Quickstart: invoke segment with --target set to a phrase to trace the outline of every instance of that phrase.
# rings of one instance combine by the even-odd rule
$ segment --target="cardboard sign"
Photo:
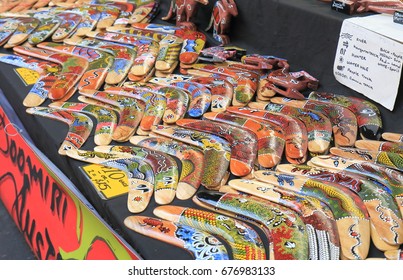
[[[96,190],[102,199],[110,199],[128,193],[128,178],[125,172],[121,170],[114,168],[102,165],[96,164],[90,164],[85,166],[81,167],[83,171],[86,175],[88,179]]]
[[[350,88],[364,95],[388,109],[393,111],[398,91],[402,71],[403,53],[403,26],[394,24],[391,15],[386,15],[382,14],[372,16],[348,19],[344,21],[341,30],[333,69],[336,80]]]

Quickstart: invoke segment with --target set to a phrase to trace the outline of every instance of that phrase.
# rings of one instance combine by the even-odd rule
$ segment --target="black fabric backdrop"
[[[247,49],[249,53],[255,53],[273,55],[288,59],[292,71],[304,70],[320,80],[320,91],[328,91],[336,93],[364,98],[361,94],[355,92],[337,82],[332,73],[332,69],[340,28],[343,20],[350,16],[331,10],[330,5],[316,0],[237,0],[239,15],[232,20],[230,36],[233,44]],[[22,102],[32,86],[25,86],[14,71],[14,67],[4,64],[0,64],[0,87],[11,104],[38,148],[60,168],[82,192],[93,205],[98,212],[137,250],[144,259],[192,259],[191,255],[182,249],[164,243],[135,233],[125,227],[123,223],[124,218],[132,214],[127,210],[126,203],[127,197],[123,196],[106,201],[101,199],[81,171],[79,167],[86,164],[66,157],[60,156],[57,152],[59,147],[67,133],[67,126],[59,122],[27,114]],[[399,95],[393,113],[380,106],[385,131],[403,133],[403,123],[398,122],[403,119],[402,86],[400,86]],[[210,1],[207,6],[200,5],[195,22],[200,30],[204,30],[208,23],[214,1]],[[154,22],[159,23],[166,23],[159,19],[166,14],[169,6],[169,0],[161,0],[160,12]],[[181,201],[176,198],[172,204],[199,208],[191,201]],[[93,133],[81,149],[94,149]],[[371,246],[369,257],[383,257],[382,252]],[[208,39],[206,47],[218,44],[213,39],[211,30],[207,33]],[[153,200],[147,210],[142,215],[152,216],[152,211],[156,205]],[[49,99],[43,106],[50,104]],[[72,101],[76,100],[77,96],[73,96]],[[0,49],[5,53],[10,51]],[[262,233],[257,227],[257,232]]]

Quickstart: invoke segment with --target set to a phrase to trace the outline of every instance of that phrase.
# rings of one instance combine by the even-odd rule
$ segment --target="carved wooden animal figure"
[[[208,4],[208,0],[171,0],[170,8],[167,15],[161,19],[164,20],[170,20],[176,13],[176,25],[179,26],[186,26],[191,28],[194,27],[193,24],[188,24],[191,23],[196,11],[197,5],[197,3],[202,3],[200,4],[206,5]]]
[[[229,44],[230,40],[227,34],[228,34],[230,27],[231,18],[237,16],[238,12],[236,4],[234,0],[217,0],[214,6],[209,26],[207,27],[206,31],[213,27],[213,37],[223,45]]]

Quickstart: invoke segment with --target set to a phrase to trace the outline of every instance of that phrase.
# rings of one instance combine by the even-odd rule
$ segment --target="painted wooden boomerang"
[[[198,205],[217,212],[254,223],[262,229],[266,236],[269,242],[269,258],[277,260],[305,260],[309,259],[308,244],[308,238],[305,225],[297,213],[288,208],[282,206],[268,201],[263,202],[256,199],[252,196],[244,194],[237,194],[208,191],[203,191],[197,193],[193,200]]]
[[[0,54],[0,62],[33,70],[37,72],[41,75],[46,75],[50,73],[60,72],[61,68],[59,64],[40,59],[25,55],[19,54]]]
[[[195,229],[195,228],[172,222],[150,217],[142,216],[130,216],[124,219],[125,226],[134,231],[141,234],[161,241],[186,250],[188,252],[193,256],[195,260],[229,260],[229,257],[226,248],[214,235]]]
[[[326,168],[336,169],[370,178],[373,182],[379,181],[384,187],[385,185],[384,191],[392,194],[403,217],[403,176],[401,172],[372,163],[360,160],[353,160],[328,154],[327,156],[320,156],[314,157],[309,161],[309,165]]]
[[[100,17],[96,25],[96,29],[101,30],[103,30],[110,26],[112,26],[116,20],[117,20],[120,13],[120,12],[119,8],[113,6],[101,4],[92,4],[91,3],[90,8],[95,9],[101,13]]]
[[[164,95],[166,98],[166,108],[162,119],[165,124],[174,124],[180,119],[184,118],[189,106],[190,100],[189,96],[186,91],[181,89],[170,86],[154,86],[150,85],[151,87],[156,93]]]
[[[397,250],[393,250],[387,251],[384,253],[386,258],[389,260],[403,260],[403,251],[400,249],[395,249]]]
[[[177,125],[186,128],[188,128],[203,132],[214,134],[227,140],[230,144],[231,151],[230,168],[231,173],[237,176],[246,176],[250,174],[254,168],[255,161],[257,157],[257,138],[255,134],[247,129],[213,121],[205,120],[181,119],[176,122]]]
[[[179,88],[189,93],[191,98],[189,99],[191,100],[189,104],[187,113],[191,117],[197,118],[202,116],[209,109],[211,102],[211,93],[209,89],[203,85],[196,83],[186,81],[176,82],[171,83],[169,78],[153,78],[148,82],[158,84],[162,86],[170,86]]]
[[[81,21],[77,26],[76,30],[74,32],[74,36],[78,36],[81,37],[86,35],[86,33],[92,31],[96,26],[101,17],[101,12],[100,12],[96,9],[94,9],[87,5],[83,5],[83,6],[76,7],[71,9],[71,12],[79,13],[82,17]]]
[[[295,117],[302,121],[305,125],[307,130],[308,144],[308,148],[309,152],[313,155],[324,154],[328,152],[332,139],[332,126],[329,118],[322,114],[322,113],[307,109],[298,108],[287,105],[277,104],[272,103],[254,102],[248,103],[248,107],[255,109],[260,109],[275,113],[278,113]]]
[[[160,5],[159,1],[142,1],[142,3],[139,2],[141,1],[137,1],[137,6],[132,15],[130,18],[130,22],[131,24],[136,23],[148,23],[152,21],[156,16],[159,10]]]
[[[330,153],[336,156],[345,157],[343,158],[362,160],[370,162],[402,172],[403,170],[403,154],[401,154],[390,152],[375,152],[367,150],[352,148],[339,148],[333,147],[330,149]]]
[[[0,46],[2,46],[9,40],[12,35],[16,30],[18,26],[19,22],[17,18],[9,18],[7,19],[2,19],[0,27]]]
[[[202,149],[204,153],[204,171],[202,180],[202,184],[209,189],[215,189],[219,188],[220,184],[225,183],[229,177],[228,170],[230,159],[231,150],[230,145],[227,141],[219,137],[209,133],[205,133],[190,129],[175,127],[158,125],[153,128],[150,136],[158,135],[163,136],[192,145],[193,145]]]
[[[257,180],[269,183],[301,193],[306,195],[313,196],[327,203],[332,210],[335,217],[339,233],[341,248],[341,256],[348,259],[356,259],[361,260],[366,258],[369,252],[370,242],[370,225],[368,213],[362,201],[357,194],[346,188],[341,188],[329,182],[324,183],[318,180],[308,178],[301,176],[293,175],[272,171],[255,171],[255,177]]]
[[[382,139],[386,140],[387,141],[400,143],[403,142],[403,134],[397,133],[385,132],[383,133],[382,134]]]
[[[379,140],[381,136],[382,130],[382,122],[381,115],[379,109],[375,105],[370,102],[360,98],[349,96],[345,96],[332,93],[322,92],[314,92],[309,93],[308,99],[312,99],[331,103],[340,105],[349,109],[356,115],[358,125],[360,134],[363,139],[375,140]]]
[[[132,26],[134,28],[146,30],[168,34],[172,34],[179,37],[183,39],[182,49],[181,49],[179,57],[179,61],[183,64],[192,64],[196,62],[201,51],[204,47],[206,42],[206,37],[203,33],[198,31],[185,28],[181,28],[176,26],[172,26],[159,24],[149,23],[146,24],[142,23],[133,23]]]
[[[285,140],[285,153],[287,161],[291,163],[304,163],[307,159],[307,152],[308,144],[307,131],[306,127],[303,122],[296,118],[286,115],[276,113],[272,113],[264,110],[260,110],[248,108],[232,107],[228,107],[227,112],[233,113],[244,116],[271,123],[276,125],[282,129]]]
[[[170,70],[174,66],[176,66],[179,60],[179,56],[183,42],[183,39],[177,36],[170,34],[165,34],[154,32],[148,30],[144,30],[132,28],[121,28],[114,27],[110,28],[106,28],[108,32],[113,32],[125,34],[130,34],[137,37],[142,37],[156,41],[159,45],[159,52],[156,60],[155,67],[159,71],[166,71]]]
[[[9,38],[7,42],[4,46],[4,48],[11,48],[21,44],[25,42],[28,38],[31,33],[39,26],[40,22],[39,20],[33,17],[22,17],[18,18],[18,24],[15,31],[13,33]]]
[[[121,110],[116,106],[100,101],[99,100],[84,96],[85,95],[81,95],[77,97],[78,101],[88,104],[99,106],[103,108],[106,108],[112,110],[117,114],[119,114],[119,110]]]
[[[320,101],[312,100],[294,100],[286,98],[278,97],[274,97],[270,99],[270,102],[278,104],[284,104],[300,108],[308,109],[313,111],[317,111],[323,114],[328,117],[332,125],[333,132],[334,138],[334,142],[336,146],[347,147],[352,147],[357,139],[357,133],[358,129],[356,115],[347,108],[336,104],[332,104]]]
[[[260,166],[264,168],[271,168],[277,165],[281,161],[282,155],[284,150],[285,142],[283,135],[275,131],[269,126],[263,123],[253,119],[249,118],[243,117],[239,115],[227,113],[215,113],[211,112],[203,114],[203,118],[210,120],[225,123],[237,127],[249,130],[255,134],[257,139],[257,159]]]
[[[212,76],[208,77],[196,77],[189,75],[188,76],[182,75],[172,74],[167,76],[167,78],[172,79],[176,79],[179,81],[187,81],[201,84],[205,86],[210,90],[211,94],[211,106],[210,108],[212,112],[224,112],[231,104],[233,96],[234,88],[232,84],[229,81],[220,79]]]
[[[59,26],[51,36],[51,40],[55,42],[60,42],[64,40],[66,38],[72,35],[72,34],[77,28],[79,24],[83,18],[83,16],[77,13],[69,12],[68,11],[64,12],[58,13],[55,15],[61,19],[61,23]]]
[[[255,197],[257,201],[259,197],[263,201],[267,200],[291,209],[299,214],[306,226],[308,236],[309,254],[311,260],[338,260],[340,256],[340,243],[335,219],[332,212],[328,206],[316,198],[311,196],[304,196],[292,191],[269,184],[255,180],[233,179],[228,182],[230,190],[227,192],[238,193],[246,193]]]
[[[91,92],[89,91],[83,92],[83,90],[80,94],[106,103],[115,106],[119,108],[119,120],[116,128],[113,133],[112,137],[114,141],[123,142],[128,141],[131,136],[133,136],[135,132],[138,127],[145,110],[145,102],[139,99],[133,98],[135,97],[122,96],[115,94],[108,93],[103,91],[95,91]]]
[[[121,27],[125,27],[125,26],[130,24],[130,18],[136,8],[136,4],[135,3],[123,2],[109,2],[105,4],[118,8],[120,12],[116,20],[114,21],[113,26]]]
[[[394,153],[403,154],[403,143],[386,141],[368,140],[357,140],[355,143],[355,147],[360,149],[364,149],[372,151],[377,151],[390,152]]]
[[[89,64],[88,60],[82,57],[74,55],[57,52],[31,47],[16,46],[12,49],[16,52],[46,60],[56,63],[60,64],[62,69],[57,75],[58,79],[52,86],[49,90],[49,98],[53,100],[61,99],[78,83],[80,79],[87,69]]]
[[[98,90],[103,84],[107,76],[108,72],[111,67],[114,60],[112,56],[106,52],[90,48],[85,47],[68,45],[55,43],[51,42],[43,42],[36,45],[40,48],[47,49],[53,51],[57,51],[65,53],[68,53],[86,58],[88,61],[88,67],[83,75],[80,80],[77,87],[79,91],[84,90]]]
[[[96,50],[107,52],[113,55],[113,62],[105,79],[105,83],[115,85],[123,82],[126,77],[131,70],[133,66],[134,61],[137,55],[136,50],[125,46],[106,41],[94,39],[72,38],[64,40],[64,43],[72,45],[77,46],[92,48]]]
[[[196,147],[186,144],[182,142],[163,137],[156,137],[134,136],[130,138],[130,143],[139,146],[165,153],[178,158],[182,164],[182,171],[179,180],[176,192],[176,197],[181,200],[185,200],[190,198],[194,195],[201,185],[205,166],[204,153]]]
[[[397,245],[402,244],[403,238],[403,220],[395,201],[392,196],[384,191],[378,186],[367,180],[356,177],[349,174],[328,169],[319,168],[303,165],[280,164],[276,169],[277,171],[293,175],[303,176],[326,182],[333,182],[345,186],[358,194],[363,201],[369,213],[371,225],[371,238],[374,242],[375,246],[382,251],[390,245]],[[375,240],[378,240],[389,243],[384,246]]]
[[[153,169],[155,178],[154,195],[155,202],[158,204],[169,204],[174,200],[179,179],[179,168],[174,158],[168,154],[156,151],[140,146],[98,146],[93,149],[99,152],[129,154],[141,160],[143,160],[150,164]]]
[[[220,237],[230,246],[232,254],[234,260],[266,260],[266,252],[262,241],[258,233],[250,226],[244,222],[225,215],[221,215],[213,212],[192,208],[168,205],[170,206],[160,206],[154,209],[153,214],[160,218],[184,225],[194,227],[198,229]]]
[[[159,51],[159,47],[158,43],[153,40],[137,37],[133,36],[129,34],[122,34],[110,32],[98,32],[90,32],[86,34],[89,37],[107,41],[110,41],[122,44],[131,45],[137,47],[137,56],[134,61],[133,66],[131,69],[131,73],[140,76],[146,75],[155,65],[156,59],[158,55]]]
[[[33,107],[27,109],[26,112],[30,114],[48,118],[54,120],[62,122],[69,126],[68,132],[65,138],[58,151],[58,154],[65,155],[68,150],[80,148],[87,140],[91,132],[93,127],[93,123],[90,117],[84,114],[73,112],[55,108],[41,107]]]
[[[36,13],[36,14],[32,16],[35,17],[39,19],[40,23],[38,27],[30,34],[28,38],[28,42],[29,44],[34,46],[39,43],[44,41],[51,37],[53,33],[57,30],[61,23],[61,19],[53,15],[51,15],[45,12],[41,13]]]
[[[137,130],[137,134],[142,135],[147,135],[151,130],[152,126],[160,124],[166,109],[167,105],[167,100],[165,96],[161,94],[152,92],[152,91],[144,89],[132,89],[124,87],[110,87],[104,90],[110,93],[135,97],[141,99],[145,101],[146,105],[144,113]]]
[[[116,114],[113,110],[99,106],[84,103],[70,102],[54,102],[48,105],[48,106],[52,108],[56,108],[65,109],[69,111],[85,113],[89,114],[97,120],[97,124],[95,130],[94,143],[97,145],[106,145],[110,144],[112,140],[112,136],[113,132],[116,127],[118,119]]]
[[[194,70],[193,69],[206,72],[228,76],[232,78],[236,81],[236,85],[234,88],[234,96],[232,104],[236,106],[243,106],[249,103],[252,99],[257,89],[257,83],[258,79],[254,79],[257,77],[251,77],[248,72],[242,71],[238,71],[234,68],[224,67],[219,67],[214,65],[204,64],[194,64],[190,70],[186,71],[190,74],[198,74],[191,71]]]
[[[100,152],[81,150],[76,149],[67,151],[66,155],[74,159],[86,162],[93,163],[115,168],[124,171],[127,175],[129,183],[127,205],[129,211],[133,213],[139,213],[144,211],[148,206],[151,200],[155,184],[154,173],[151,166],[146,162],[127,154],[104,153]]]

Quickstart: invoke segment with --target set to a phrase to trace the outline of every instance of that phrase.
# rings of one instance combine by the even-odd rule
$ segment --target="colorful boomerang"
[[[84,114],[73,112],[68,112],[70,111],[55,108],[41,107],[34,107],[26,109],[26,112],[30,114],[44,117],[62,122],[68,125],[69,127],[67,135],[65,138],[58,151],[58,154],[65,155],[68,150],[81,148],[80,147],[84,144],[88,138],[91,132],[93,127],[93,123],[90,117]]]
[[[134,231],[141,234],[161,241],[186,250],[197,260],[228,260],[229,258],[226,248],[215,236],[192,227],[155,218],[143,216],[130,216],[124,219],[125,226]]]
[[[187,208],[179,206],[173,206],[160,206],[154,209],[153,214],[160,218],[184,225],[194,227],[198,229],[220,237],[230,245],[232,254],[234,260],[266,260],[266,252],[262,241],[259,235],[252,227],[245,223],[228,216],[218,214],[208,211],[201,210],[193,208]]]
[[[370,225],[368,213],[364,204],[357,194],[346,188],[341,188],[329,182],[324,183],[318,180],[308,178],[301,176],[291,175],[279,172],[271,171],[264,171],[256,171],[254,175],[257,180],[273,184],[277,186],[289,189],[306,195],[313,196],[327,203],[335,216],[341,244],[341,254],[344,258],[351,259],[365,259],[369,253],[370,241]]]

